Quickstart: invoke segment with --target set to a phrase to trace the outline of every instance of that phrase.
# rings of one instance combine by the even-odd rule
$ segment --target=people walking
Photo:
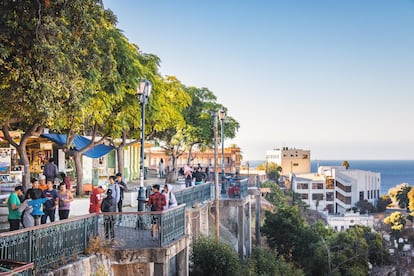
[[[66,189],[66,185],[63,181],[59,186],[58,199],[59,197],[59,207],[58,212],[59,216],[59,220],[68,219],[70,211],[70,205],[74,198],[72,194],[69,190]]]
[[[21,203],[19,199],[23,194],[23,190],[24,192],[23,186],[20,185],[15,187],[14,192],[11,193],[9,197],[7,202],[8,210],[8,219],[10,227],[9,230],[12,231],[20,229],[21,213],[18,208],[21,204]]]
[[[47,180],[47,185],[48,189],[44,191],[44,197],[48,199],[43,205],[43,209],[44,215],[42,215],[41,220],[41,224],[45,224],[48,218],[49,218],[51,223],[55,221],[55,215],[59,200],[58,192],[53,188],[53,183],[50,179],[48,182]]]
[[[103,200],[101,206],[101,211],[104,213],[112,212],[116,212],[116,206],[115,201],[112,194],[113,190],[108,188],[106,197]],[[104,215],[104,220],[105,238],[108,239],[114,240],[115,236],[115,228],[114,230],[115,223],[115,219],[113,215]]]

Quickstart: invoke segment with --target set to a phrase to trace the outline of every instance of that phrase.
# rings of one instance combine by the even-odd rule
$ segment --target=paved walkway
[[[128,212],[133,212],[137,211],[137,207],[136,194],[139,188],[140,184],[139,180],[135,181],[128,182],[128,186],[129,192],[125,193],[125,197],[128,198],[124,200],[124,206],[123,211]],[[76,198],[71,204],[70,217],[82,215],[89,214],[89,197],[86,196],[81,198]],[[143,181],[145,187],[154,185],[155,184],[160,184],[162,187],[165,183],[165,179],[155,178],[149,178]],[[184,182],[180,181],[176,184],[173,184],[173,191],[177,191],[185,188]],[[131,202],[135,200],[136,202]],[[56,217],[58,218],[58,214]]]

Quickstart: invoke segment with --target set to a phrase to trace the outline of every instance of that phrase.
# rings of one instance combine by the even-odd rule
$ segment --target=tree
[[[206,88],[201,88],[181,86],[189,99],[189,103],[186,107],[182,109],[182,115],[183,121],[180,121],[180,124],[175,124],[161,131],[156,132],[154,136],[165,143],[163,147],[172,160],[172,168],[173,174],[167,176],[167,181],[173,183],[176,178],[176,162],[177,158],[188,151],[188,160],[192,160],[192,151],[194,147],[201,149],[207,147],[211,147],[214,142],[214,134],[212,130],[213,122],[213,118],[212,113],[221,110],[226,110],[226,108],[216,102],[216,97],[211,91]],[[238,122],[229,115],[225,121],[225,137],[229,138],[233,138],[239,126]]]
[[[390,225],[391,235],[397,240],[402,235],[402,231],[403,231],[406,224],[406,220],[402,214],[400,213],[402,212],[393,212],[392,214],[384,219],[384,223],[388,225]]]
[[[359,210],[361,214],[372,213],[375,211],[375,207],[371,204],[373,203],[367,202],[369,201],[365,199],[356,203],[355,205]]]
[[[346,170],[348,170],[349,166],[349,162],[345,160],[342,162],[342,166],[345,167]]]
[[[18,129],[25,133],[29,133],[39,135],[44,127],[52,126],[57,123],[56,119],[68,108],[76,108],[80,98],[78,92],[85,88],[85,82],[79,68],[93,74],[93,70],[89,70],[93,63],[88,63],[94,55],[88,55],[86,48],[96,48],[91,45],[84,46],[85,37],[82,35],[93,30],[94,17],[88,14],[89,9],[99,8],[99,1],[72,1],[68,3],[59,1],[47,1],[44,6],[40,1],[35,2],[27,0],[17,2],[5,0],[2,5],[0,43],[0,73],[2,77],[0,81],[0,98],[3,106],[0,112],[0,121],[4,132]],[[23,185],[27,186],[30,181],[29,159],[25,153],[26,142],[22,139],[17,149],[25,169]],[[72,20],[77,14],[83,20]],[[12,145],[17,146],[13,141],[8,140]],[[80,60],[87,66],[82,67]]]
[[[380,212],[384,212],[389,204],[393,203],[392,202],[391,198],[387,195],[383,195],[378,199],[377,206],[377,211]]]
[[[408,185],[402,185],[400,191],[399,189],[396,195],[396,198],[401,209],[402,208],[407,208],[408,211],[409,201],[408,193],[410,192],[410,191],[412,187]]]
[[[239,275],[240,271],[240,263],[237,254],[230,245],[221,242],[209,237],[202,237],[193,241],[192,246],[192,252],[190,258],[192,264],[191,267],[191,275],[203,276],[214,275]]]
[[[252,249],[252,254],[248,261],[248,275],[254,276],[259,275],[265,276],[266,275],[270,276],[275,275],[288,275],[295,276],[304,275],[304,272],[300,269],[295,267],[293,263],[289,263],[277,256],[279,255],[273,250],[263,247],[256,247]]]

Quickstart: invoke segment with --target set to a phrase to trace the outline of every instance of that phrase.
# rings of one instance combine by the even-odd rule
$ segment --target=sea
[[[381,185],[380,194],[383,195],[388,194],[388,190],[400,184],[405,183],[411,186],[414,186],[414,160],[347,160],[349,164],[349,169],[357,169],[381,173]],[[311,160],[311,172],[317,172],[317,166],[341,166],[343,161],[344,160]],[[249,167],[253,168],[260,164],[265,163],[265,160],[252,160]]]

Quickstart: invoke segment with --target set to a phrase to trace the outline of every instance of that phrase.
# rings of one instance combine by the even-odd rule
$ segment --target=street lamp
[[[215,228],[216,240],[219,241],[219,223],[220,225],[219,208],[220,204],[219,203],[219,184],[217,170],[217,143],[218,137],[217,133],[218,131],[217,112],[213,112],[214,120],[214,169],[215,189],[215,207],[216,205],[215,212]]]
[[[138,199],[138,211],[144,211],[145,202],[146,200],[146,196],[144,184],[144,151],[145,129],[145,106],[148,102],[151,92],[152,88],[152,84],[149,80],[143,79],[145,80],[140,81],[139,85],[137,89],[137,96],[141,104],[141,146],[140,169],[140,186],[137,201]]]
[[[224,183],[225,178],[224,159],[224,121],[226,117],[226,113],[224,110],[220,110],[219,114],[219,118],[221,121],[221,137],[222,155],[222,171],[222,175],[221,179],[222,187],[222,193],[224,192],[225,194]]]

